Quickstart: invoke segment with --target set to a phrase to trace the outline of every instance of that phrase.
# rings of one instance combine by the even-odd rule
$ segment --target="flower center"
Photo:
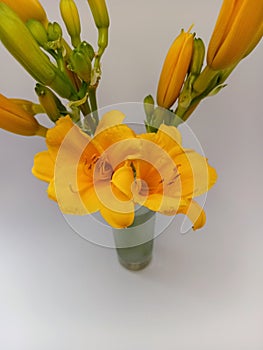
[[[112,176],[113,172],[113,169],[111,165],[106,156],[103,156],[98,159],[97,160],[95,164],[94,175],[94,181],[101,181],[110,180]]]

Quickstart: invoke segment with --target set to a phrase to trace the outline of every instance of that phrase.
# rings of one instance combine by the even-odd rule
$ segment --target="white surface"
[[[178,217],[164,234],[156,240],[153,263],[142,272],[132,273],[119,266],[114,250],[100,247],[85,241],[71,230],[56,206],[45,194],[46,185],[33,177],[30,172],[34,154],[46,147],[42,139],[17,137],[0,130],[1,187],[0,214],[1,225],[0,248],[0,348],[7,350],[70,350],[74,349],[119,350],[145,349],[188,350],[263,350],[263,292],[262,171],[263,124],[262,111],[262,65],[263,53],[262,44],[240,65],[228,80],[229,86],[218,95],[203,102],[192,117],[189,124],[199,139],[210,162],[218,171],[218,183],[209,193],[205,208],[208,219],[206,226],[200,231],[180,236],[178,231],[182,218]],[[171,42],[183,26],[186,30],[194,21],[196,33],[208,43],[221,1],[195,0],[132,1],[108,0],[112,23],[109,47],[103,61],[103,77],[100,89],[100,105],[132,101],[139,102],[149,93],[155,95],[157,80],[165,54]],[[32,80],[1,47],[1,90],[5,95],[35,99]],[[85,0],[78,0],[83,20],[87,18],[83,32],[90,34],[94,43],[96,37]],[[45,0],[44,4],[51,20],[57,19],[58,1]]]

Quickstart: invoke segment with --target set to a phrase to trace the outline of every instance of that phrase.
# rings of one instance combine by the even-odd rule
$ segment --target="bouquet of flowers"
[[[150,94],[143,99],[145,115],[144,122],[145,130],[139,133],[125,123],[125,116],[120,110],[111,110],[101,116],[97,100],[97,92],[102,75],[102,58],[107,47],[110,22],[105,0],[87,0],[98,32],[97,48],[93,47],[90,43],[82,38],[80,18],[75,0],[59,0],[60,13],[70,39],[70,45],[66,40],[59,22],[49,22],[46,12],[37,0],[6,1],[0,1],[0,39],[10,53],[35,80],[35,91],[38,102],[6,97],[0,94],[0,127],[10,132],[25,136],[45,137],[47,149],[36,154],[32,171],[37,178],[48,183],[48,197],[57,202],[62,212],[67,214],[82,215],[99,212],[105,221],[115,229],[124,229],[138,226],[139,208],[146,208],[146,218],[157,212],[171,217],[179,213],[187,215],[192,222],[193,229],[201,228],[205,223],[205,213],[202,207],[194,198],[205,193],[215,184],[217,176],[214,168],[209,165],[207,159],[193,150],[182,147],[180,124],[185,122],[203,99],[216,94],[226,86],[225,82],[235,68],[257,45],[263,35],[263,1],[247,0],[224,0],[206,52],[204,41],[193,33],[191,28],[181,31],[172,44],[164,61],[157,89],[156,100]],[[44,114],[55,124],[50,129],[37,121],[37,114]]]

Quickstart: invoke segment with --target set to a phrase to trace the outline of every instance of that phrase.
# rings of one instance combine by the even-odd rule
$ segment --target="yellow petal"
[[[136,196],[135,201],[140,204],[150,209],[150,210],[158,212],[165,215],[173,215],[177,214],[180,207],[181,206],[186,204],[186,200],[179,198],[174,198],[167,196],[165,196],[162,194],[155,193],[150,195],[146,198]]]
[[[165,142],[170,142],[168,141],[172,140],[179,145],[181,145],[182,141],[182,137],[181,134],[177,128],[173,126],[168,126],[164,124],[162,124],[159,128],[157,134],[160,140],[163,138],[165,138]],[[167,135],[168,137],[168,138],[164,136]],[[165,144],[166,146],[166,143]]]
[[[43,181],[50,182],[52,179],[54,175],[54,162],[50,156],[49,152],[47,151],[43,151],[35,155],[34,160],[34,165],[32,169],[32,172],[34,176]]]
[[[58,204],[62,212],[66,214],[83,215],[88,214],[87,209],[85,205],[79,192],[75,190],[72,186],[70,179],[64,175],[65,173],[63,170],[61,174],[59,171],[56,175],[54,183],[54,191],[51,193],[55,193]]]
[[[95,184],[95,190],[98,198],[100,202],[100,210],[101,214],[106,221],[113,227],[118,228],[126,227],[131,225],[134,219],[134,205],[132,201],[127,199],[122,200],[116,196],[113,190],[110,182],[100,182]]]
[[[215,169],[210,166],[205,158],[192,150],[184,150],[185,152],[180,154],[176,158],[176,163],[181,165],[179,167],[180,179],[182,188],[181,190],[183,196],[191,197],[195,197],[201,195],[209,190],[216,182],[217,176]]]
[[[122,123],[125,117],[125,115],[121,112],[117,110],[113,110],[104,114],[101,119],[96,129],[95,135],[99,134],[100,133],[113,126],[115,126]]]
[[[97,212],[100,208],[100,202],[98,198],[95,190],[93,186],[90,186],[80,192],[80,196],[84,205],[86,209],[87,213],[92,213]]]
[[[113,144],[121,141],[126,139],[135,138],[135,134],[133,130],[130,129],[127,125],[121,124],[119,125],[118,125],[106,128],[101,132],[96,134],[93,139],[92,141],[96,147],[100,150],[101,153],[106,150]]]
[[[124,228],[128,227],[133,224],[134,218],[134,208],[131,207],[131,211],[124,213],[116,212],[106,207],[105,207],[100,210],[100,212],[102,216],[108,223],[111,227],[118,228]]]
[[[111,181],[113,186],[115,187],[129,199],[133,199],[132,198],[131,186],[134,180],[134,174],[132,169],[130,165],[125,165],[123,166],[122,166],[114,172],[113,176]]]
[[[178,154],[182,152],[181,144],[182,140],[181,135],[178,129],[172,126],[167,126],[162,124],[159,129],[157,133],[149,133],[138,135],[138,137],[144,140],[149,140],[148,146],[146,142],[143,145],[143,149],[147,148],[147,152],[144,153],[150,154],[149,152],[154,154],[157,150],[156,149],[156,144],[160,149],[159,153],[167,154],[172,157],[176,154]],[[155,159],[159,158],[155,154]]]
[[[187,215],[193,224],[193,230],[195,230],[200,228],[204,226],[206,221],[206,216],[204,211],[202,208],[196,201],[192,200],[193,201],[189,201],[188,205],[184,206],[180,206],[179,210],[178,208],[178,213],[179,213]]]
[[[102,155],[106,158],[107,158],[113,169],[117,168],[122,163],[127,160],[137,159],[138,158],[140,159],[142,155],[142,151],[143,145],[141,144],[141,140],[132,137],[128,137],[127,139],[114,140],[117,141],[113,143],[113,140],[111,140],[112,144],[100,155]]]
[[[55,190],[54,179],[52,179],[49,184],[47,191],[48,195],[49,198],[55,201],[57,201],[56,191]]]

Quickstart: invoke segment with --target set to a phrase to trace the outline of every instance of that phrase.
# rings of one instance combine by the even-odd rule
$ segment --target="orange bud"
[[[158,88],[157,93],[157,102],[159,106],[166,108],[170,108],[174,103],[179,95],[181,89],[191,61],[193,51],[193,47],[194,37],[192,33],[186,32],[182,30],[180,34],[174,41],[169,50],[163,65],[162,71],[160,76]]]
[[[222,70],[236,64],[253,50],[263,36],[263,0],[224,0],[209,44],[207,56],[207,62],[210,67],[215,70]]]
[[[0,93],[0,128],[10,132],[25,136],[32,136],[34,135],[45,136],[47,129],[43,126],[39,124],[32,114],[25,111],[20,105],[15,103],[14,100],[7,98]]]
[[[2,2],[9,6],[12,10],[16,12],[19,17],[25,22],[30,19],[34,19],[37,20],[46,26],[48,22],[46,13],[42,6],[38,0],[1,0],[1,2]]]

